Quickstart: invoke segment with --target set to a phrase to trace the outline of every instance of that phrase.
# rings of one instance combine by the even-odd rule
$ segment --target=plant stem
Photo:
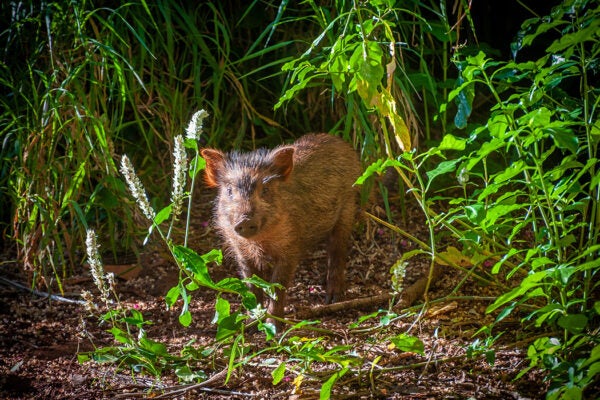
[[[192,201],[193,197],[193,193],[195,186],[195,181],[198,159],[199,155],[199,151],[196,147],[196,156],[194,159],[194,165],[192,171],[193,171],[192,175],[191,182],[188,199],[188,203],[186,220],[186,224],[184,240],[184,247],[187,247],[189,232],[189,228],[191,217]]]

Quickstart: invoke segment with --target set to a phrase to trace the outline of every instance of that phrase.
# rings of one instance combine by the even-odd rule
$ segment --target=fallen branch
[[[217,383],[218,382],[223,383],[227,375],[228,370],[227,368],[213,375],[206,380],[198,383],[177,385],[168,387],[159,387],[163,394],[158,394],[152,397],[154,399],[166,399],[176,397],[195,389],[222,394],[245,396],[252,396],[254,395],[237,392],[232,392],[220,389],[206,388],[206,386]],[[147,391],[143,391],[141,392],[131,392],[115,394],[114,398],[145,398],[149,395]],[[152,389],[156,386],[153,384],[149,384],[147,389]]]
[[[425,276],[419,279],[410,286],[402,291],[401,296],[398,302],[393,306],[393,310],[398,311],[411,306],[415,303],[415,301],[423,296],[427,287],[431,287],[439,278],[441,275],[442,269],[438,267],[433,269],[431,276],[431,280],[428,285],[429,276]]]
[[[365,308],[382,305],[392,299],[392,294],[387,293],[385,294],[377,295],[349,300],[336,303],[311,307],[307,307],[300,309],[297,313],[297,317],[301,319],[308,319],[332,313],[350,309],[356,309]],[[393,307],[394,310],[400,310],[409,307],[422,297],[427,286],[428,275],[419,279],[414,283],[403,290],[398,301]],[[437,281],[441,274],[441,268],[434,269],[431,279],[430,286]]]
[[[18,289],[35,295],[40,297],[47,298],[51,300],[59,301],[74,304],[85,304],[85,301],[81,300],[76,300],[67,298],[62,296],[50,294],[46,292],[37,291],[17,282],[8,279],[0,276],[0,282]]]
[[[330,304],[320,305],[313,307],[302,307],[296,314],[299,319],[308,319],[335,312],[351,309],[355,309],[382,304],[388,301],[392,298],[392,294],[383,294],[353,299]]]

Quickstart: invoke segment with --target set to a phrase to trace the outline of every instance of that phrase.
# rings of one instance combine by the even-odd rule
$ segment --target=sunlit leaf
[[[273,385],[276,385],[281,382],[285,375],[286,369],[286,363],[282,361],[278,367],[274,369],[271,373],[273,379],[272,382]]]
[[[176,302],[178,299],[180,295],[180,287],[178,286],[174,286],[169,290],[165,296],[165,301],[167,305],[168,308],[172,307]]]
[[[457,137],[451,134],[445,134],[441,142],[437,147],[440,150],[454,150],[461,151],[465,149],[466,144],[466,140]]]
[[[396,348],[402,351],[407,352],[411,352],[423,355],[424,353],[424,345],[422,341],[417,337],[409,335],[405,333],[401,333],[389,339],[392,345],[391,348]]]
[[[494,183],[500,183],[508,180],[514,177],[519,174],[523,173],[527,166],[523,160],[518,160],[513,163],[502,172],[498,174],[494,177]]]
[[[203,257],[202,257],[192,250],[186,247],[179,245],[173,246],[173,255],[181,264],[185,268],[194,273],[194,277],[198,280],[200,284],[213,288],[217,288],[209,275],[206,263]]]
[[[215,315],[212,322],[214,323],[218,323],[224,318],[229,316],[230,314],[230,305],[229,301],[226,300],[219,296],[216,301],[215,306]]]
[[[393,159],[378,159],[366,168],[362,175],[357,179],[356,184],[359,185],[363,184],[368,178],[374,174],[378,174],[381,175],[387,168],[392,167],[405,167],[400,161]]]
[[[160,224],[168,219],[172,211],[172,204],[169,204],[169,205],[160,210],[156,215],[154,219],[154,223],[157,225],[161,225]]]
[[[186,310],[180,314],[178,319],[179,319],[180,324],[185,327],[187,327],[191,324],[192,320],[192,316],[190,311],[188,310]]]
[[[348,368],[344,368],[335,373],[322,385],[320,393],[320,400],[327,400],[331,398],[331,393],[333,386],[337,380],[347,373],[349,369]]]
[[[573,33],[569,33],[562,35],[548,47],[546,51],[550,53],[557,53],[563,50],[580,44],[589,41],[598,41],[598,33],[600,30],[600,19],[593,19],[590,24],[584,28],[577,29]]]

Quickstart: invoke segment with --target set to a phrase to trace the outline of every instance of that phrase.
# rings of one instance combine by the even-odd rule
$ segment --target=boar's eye
[[[260,187],[260,190],[261,196],[266,196],[270,194],[272,188],[271,186],[271,182],[273,182],[269,179],[264,179]]]
[[[228,197],[232,197],[233,195],[233,191],[231,185],[227,185],[226,188],[226,192]]]

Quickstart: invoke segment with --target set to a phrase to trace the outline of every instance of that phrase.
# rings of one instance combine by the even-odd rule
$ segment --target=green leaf
[[[347,42],[348,38],[339,38],[332,47],[329,59],[329,64],[322,66],[327,68],[335,88],[339,92],[341,92],[346,79],[346,75],[349,70],[349,61],[344,51],[349,50]]]
[[[230,305],[229,301],[226,300],[221,297],[217,297],[217,299],[215,305],[215,315],[212,322],[214,323],[218,323],[224,318],[230,316]]]
[[[466,140],[461,138],[457,138],[457,137],[451,134],[445,134],[441,142],[437,147],[440,150],[456,150],[461,151],[465,149],[466,145]]]
[[[499,204],[501,205],[496,205],[488,209],[485,217],[481,224],[482,227],[487,228],[492,227],[500,217],[502,217],[512,212],[520,209],[524,207],[524,205],[520,204],[505,205]]]
[[[186,327],[190,326],[190,325],[192,321],[192,316],[190,311],[188,310],[184,310],[179,316],[179,321],[182,326]]]
[[[215,339],[219,341],[229,337],[233,334],[237,332],[241,329],[241,322],[238,317],[239,317],[239,313],[237,312],[221,319],[217,325],[217,333]]]
[[[500,270],[501,267],[504,263],[507,260],[515,254],[517,254],[519,250],[515,248],[511,248],[492,268],[492,274],[497,274]]]
[[[517,303],[512,303],[501,311],[496,318],[496,322],[499,322],[509,315],[510,315],[517,305]]]
[[[191,178],[196,177],[198,173],[206,168],[206,161],[200,155],[196,155],[191,162],[189,170],[189,177]],[[195,139],[193,143],[196,143]]]
[[[115,326],[114,326],[107,332],[110,332],[118,342],[126,344],[131,344],[133,343],[129,334],[120,329]]]
[[[356,75],[354,79],[356,83],[357,91],[367,106],[370,107],[381,83],[384,73],[384,69],[382,63],[383,51],[378,43],[373,41],[368,41],[357,47],[351,57],[350,60],[351,67],[356,70]]]
[[[477,204],[469,205],[464,208],[466,217],[470,220],[469,221],[477,225],[479,225],[481,221],[485,218],[486,212],[484,204],[479,203]]]
[[[176,376],[184,382],[190,383],[195,381],[208,379],[205,373],[201,371],[199,372],[193,372],[188,365],[183,365],[185,366],[180,366],[175,369]]]
[[[78,353],[77,355],[77,359],[79,364],[82,364],[86,362],[91,360],[91,357],[86,353]]]
[[[590,355],[587,360],[583,363],[582,367],[586,367],[591,364],[595,362],[600,360],[600,344],[598,344],[591,350]]]
[[[508,118],[506,115],[498,113],[493,115],[488,121],[486,125],[489,131],[491,136],[496,139],[500,139],[504,141],[507,135],[507,131],[509,130]]]
[[[335,373],[322,385],[320,393],[320,400],[326,400],[330,399],[331,395],[331,391],[333,386],[337,380],[348,372],[349,368],[344,368]]]
[[[61,202],[61,208],[65,208],[67,206],[74,195],[79,189],[85,177],[87,169],[85,160],[79,166],[75,173],[69,181],[69,186],[65,193]]]
[[[499,183],[504,182],[510,179],[519,174],[523,173],[527,167],[523,160],[518,160],[512,164],[502,172],[498,174],[494,177],[494,183]]]
[[[276,287],[283,288],[280,284],[268,282],[261,278],[255,275],[251,276],[253,277],[246,278],[242,281],[249,283],[258,288],[262,289],[269,297],[274,299],[276,297],[275,290]]]
[[[276,385],[281,382],[285,375],[286,369],[286,363],[282,362],[278,367],[274,369],[271,373],[273,380],[271,384]]]
[[[172,251],[174,256],[181,266],[194,274],[194,278],[199,281],[199,283],[210,288],[217,289],[209,274],[205,260],[194,251],[186,247],[179,245],[174,246]]]
[[[220,289],[224,291],[240,294],[248,290],[247,286],[241,279],[234,277],[227,277],[218,282],[217,282],[216,286]]]
[[[186,137],[184,140],[184,147],[190,149],[194,150],[198,150],[198,141],[195,139]]]
[[[264,338],[268,341],[272,340],[275,336],[277,332],[276,326],[272,323],[259,321],[258,324],[258,330],[266,334],[266,338]]]
[[[160,224],[168,219],[172,211],[172,204],[169,204],[169,205],[160,210],[156,215],[154,219],[154,223],[157,225],[161,225]]]
[[[572,130],[564,128],[558,128],[550,126],[543,129],[552,136],[557,147],[561,149],[565,149],[570,151],[571,153],[576,154],[579,147],[579,140]]]
[[[542,129],[550,124],[551,117],[553,113],[545,107],[539,107],[523,116],[518,119],[519,124],[528,126],[533,129]]]
[[[158,356],[164,357],[169,355],[166,345],[162,343],[143,337],[139,341],[140,346],[144,349]]]
[[[428,188],[431,183],[433,179],[439,176],[455,170],[456,168],[456,164],[463,160],[459,158],[459,159],[450,160],[439,163],[435,169],[430,171],[426,171],[426,175],[428,176],[429,180],[427,186]]]
[[[535,38],[553,28],[564,24],[564,20],[556,20],[540,23],[537,27],[535,33],[530,34],[523,37],[521,45],[523,47],[531,45]],[[526,28],[541,21],[541,18],[530,18],[532,19],[525,20],[522,25],[522,28]]]
[[[320,77],[325,76],[325,73],[313,73],[317,69],[307,61],[303,61],[293,69],[292,77],[291,77],[290,81],[294,83],[297,79],[297,83],[290,88],[283,94],[275,105],[273,110],[276,110],[282,106],[286,101],[292,100],[297,93],[305,88],[311,80]],[[308,75],[309,72],[314,74]]]
[[[478,51],[480,52],[475,56],[470,56],[466,58],[467,62],[471,65],[480,67],[483,70],[486,64],[489,59],[486,58],[486,54],[482,51]]]
[[[569,314],[571,315],[562,316],[558,321],[558,325],[569,332],[573,334],[577,334],[583,332],[588,322],[588,318],[583,314]]]
[[[476,152],[475,155],[470,155],[465,165],[466,169],[470,171],[476,165],[485,157],[491,153],[505,146],[505,142],[503,140],[496,137],[493,137],[490,142],[484,142]]]
[[[223,259],[222,251],[218,249],[212,249],[212,250],[207,253],[206,253],[201,256],[205,263],[209,263],[214,262],[217,264],[221,264]]]
[[[577,30],[574,32],[561,35],[559,39],[553,42],[546,50],[549,54],[558,53],[567,48],[575,46],[587,41],[598,41],[598,33],[600,30],[600,19],[594,19],[588,26],[583,29]]]
[[[516,287],[510,291],[500,296],[486,309],[486,313],[490,313],[492,312],[501,306],[510,302],[526,293],[531,290],[535,289],[539,284],[539,282],[547,276],[547,271],[540,271],[535,273],[531,274],[524,278],[520,285]]]
[[[424,353],[424,345],[422,341],[417,337],[409,335],[405,333],[402,333],[390,338],[391,343],[397,348],[402,351],[407,352],[411,352],[423,355]]]
[[[376,173],[376,174],[381,175],[387,168],[392,167],[405,167],[400,161],[393,159],[378,159],[370,165],[366,169],[360,177],[356,180],[355,184],[360,185],[364,183],[369,177]]]

